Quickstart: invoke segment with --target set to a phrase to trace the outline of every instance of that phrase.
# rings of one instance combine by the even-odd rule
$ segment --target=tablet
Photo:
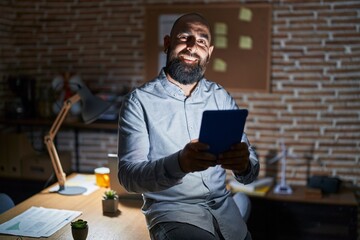
[[[237,109],[235,110],[208,110],[203,112],[199,138],[199,141],[208,144],[210,147],[209,152],[217,155],[217,154],[221,153],[230,149],[233,144],[241,142],[243,132],[246,120],[248,114],[248,110],[244,109]]]

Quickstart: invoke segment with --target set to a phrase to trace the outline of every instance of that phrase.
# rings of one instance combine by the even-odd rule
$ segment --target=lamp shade
[[[94,121],[98,118],[111,106],[111,103],[105,101],[100,98],[93,95],[88,88],[84,85],[82,85],[80,89],[79,89],[77,93],[78,93],[81,99],[82,103],[82,115],[83,121],[87,124],[88,124]]]

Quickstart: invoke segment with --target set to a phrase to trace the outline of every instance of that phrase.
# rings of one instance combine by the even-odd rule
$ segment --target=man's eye
[[[198,45],[203,47],[207,47],[207,41],[201,39],[200,38],[197,42]]]
[[[179,39],[181,41],[187,41],[188,37],[189,36],[180,36]]]
[[[197,41],[198,43],[198,44],[202,45],[206,45],[206,41],[201,39]]]

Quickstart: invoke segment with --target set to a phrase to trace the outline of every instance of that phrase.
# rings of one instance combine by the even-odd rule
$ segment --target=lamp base
[[[274,193],[279,194],[292,194],[292,190],[290,186],[285,184],[278,184],[280,185],[276,185],[274,189]]]
[[[58,193],[62,195],[79,195],[87,191],[88,190],[84,187],[76,186],[68,186],[64,187],[64,189],[60,190],[58,190],[57,194]]]

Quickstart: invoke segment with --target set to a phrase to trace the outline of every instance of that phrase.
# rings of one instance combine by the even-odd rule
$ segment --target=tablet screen
[[[200,131],[199,141],[210,145],[209,153],[218,154],[230,149],[231,145],[241,142],[243,132],[246,120],[248,114],[248,110],[244,109],[238,109],[234,110],[208,110],[203,112],[202,121]]]

